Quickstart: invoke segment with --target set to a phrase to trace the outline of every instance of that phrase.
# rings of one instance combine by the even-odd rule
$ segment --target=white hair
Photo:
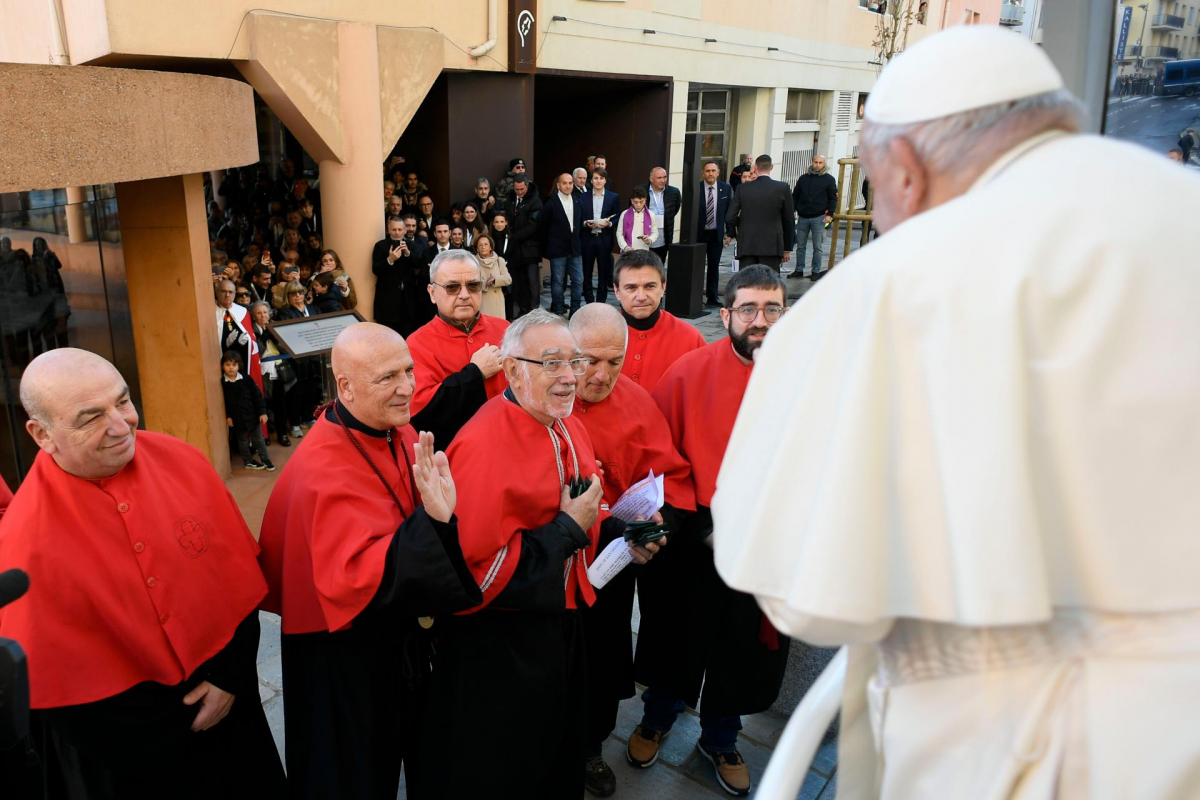
[[[474,255],[468,251],[456,249],[447,249],[435,257],[430,265],[429,279],[431,283],[435,282],[438,269],[443,262],[452,261],[456,261],[467,262],[476,268],[479,272],[482,280],[482,269],[478,261]]]
[[[585,177],[587,174],[587,170],[582,167],[578,167],[573,170],[572,175],[573,177],[577,173],[584,173]]]
[[[520,317],[509,325],[503,336],[500,348],[500,358],[519,356],[522,350],[523,340],[528,331],[534,328],[542,326],[558,326],[569,330],[567,323],[561,316],[552,313],[542,308],[538,308]]]
[[[884,154],[894,140],[902,138],[910,143],[923,163],[936,173],[948,173],[986,156],[995,156],[1024,139],[1042,132],[1059,129],[1073,132],[1078,131],[1083,112],[1082,104],[1068,91],[1064,89],[1017,100],[987,106],[927,121],[895,125],[874,123],[867,119],[859,136],[860,150]]]

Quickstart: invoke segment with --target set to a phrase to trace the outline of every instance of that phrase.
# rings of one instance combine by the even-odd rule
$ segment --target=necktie
[[[711,184],[708,188],[708,193],[706,205],[706,227],[710,229],[715,228],[715,208],[713,190]]]

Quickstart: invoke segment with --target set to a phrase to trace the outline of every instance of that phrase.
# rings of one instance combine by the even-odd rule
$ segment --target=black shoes
[[[277,442],[279,446],[284,447],[291,447],[291,439],[285,434],[281,435],[277,436]]]
[[[614,773],[602,756],[596,756],[587,759],[585,766],[585,788],[588,793],[596,797],[607,797],[613,795],[616,790],[616,778]]]

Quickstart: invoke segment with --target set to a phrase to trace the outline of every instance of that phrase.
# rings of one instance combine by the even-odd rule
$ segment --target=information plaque
[[[330,352],[334,342],[340,332],[349,326],[366,320],[356,311],[349,310],[269,323],[267,327],[274,335],[281,348],[291,357],[296,358],[326,354]]]

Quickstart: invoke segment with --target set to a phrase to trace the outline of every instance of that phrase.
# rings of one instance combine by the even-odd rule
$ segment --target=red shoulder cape
[[[668,368],[683,355],[706,346],[705,338],[697,329],[664,310],[655,325],[649,331],[638,331],[629,327],[629,336],[622,373],[648,392],[652,392]]]
[[[405,510],[402,514],[362,455],[353,447],[342,428],[321,415],[285,466],[268,501],[260,537],[260,562],[270,590],[261,608],[281,614],[284,634],[344,629],[364,609],[377,592],[383,576],[386,555],[392,537],[404,518],[416,510],[410,482],[399,447],[411,455],[417,435],[410,425],[394,430],[399,466],[384,438],[353,433],[396,492]]]
[[[683,356],[663,375],[652,396],[669,424],[674,445],[691,466],[696,499],[700,505],[709,506],[716,489],[717,475],[753,368],[738,359],[728,338],[724,338]]]
[[[416,386],[411,404],[412,414],[417,414],[431,401],[441,383],[450,375],[464,368],[476,352],[487,344],[499,346],[509,323],[500,318],[482,314],[469,334],[436,317],[413,333],[407,341],[415,366],[415,378]],[[485,382],[486,395],[489,399],[503,392],[507,383],[501,371]]]
[[[695,497],[690,466],[677,451],[671,439],[671,431],[664,416],[648,393],[624,375],[620,375],[610,395],[601,402],[593,404],[577,399],[575,413],[588,431],[596,453],[604,468],[604,501],[611,507],[629,486],[645,477],[652,468],[657,475],[663,475],[666,501],[674,507],[684,510],[695,510]],[[589,551],[589,560],[594,559],[595,547],[595,543]]]
[[[458,491],[457,509],[460,543],[466,561],[482,591],[484,601],[476,610],[490,604],[508,583],[520,558],[521,532],[549,524],[559,512],[561,489],[553,442],[547,428],[502,394],[489,400],[455,438],[446,452]],[[593,447],[583,424],[572,415],[563,421],[573,444],[581,475],[587,477],[597,473]],[[566,608],[576,608],[576,588],[589,606],[596,596],[587,578],[585,559],[578,554],[567,563]],[[575,476],[574,461],[564,440],[559,447],[567,482]],[[593,542],[597,541],[600,523],[605,515],[604,511],[587,533]]]
[[[29,594],[0,610],[0,636],[16,639],[27,652],[33,708],[46,708],[86,703],[110,697],[146,680],[174,686],[227,644],[239,623],[256,608],[267,588],[255,559],[258,549],[231,496],[201,452],[169,436],[143,431],[136,433],[135,456],[120,474],[94,482],[66,474],[47,453],[40,453],[0,524],[0,570],[19,567],[30,574]]]

